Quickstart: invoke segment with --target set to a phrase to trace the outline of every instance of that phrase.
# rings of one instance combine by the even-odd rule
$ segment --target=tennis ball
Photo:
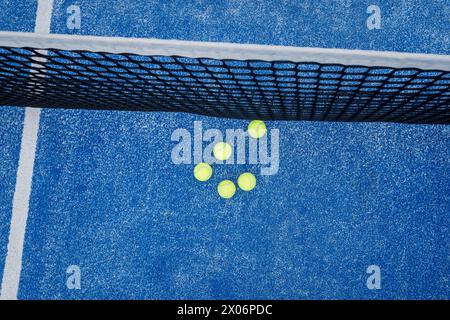
[[[231,198],[235,194],[236,190],[235,184],[232,181],[228,180],[224,180],[219,183],[217,188],[219,195],[223,198],[227,199]]]
[[[239,187],[243,190],[245,191],[249,191],[253,189],[256,185],[256,179],[254,175],[251,173],[247,172],[240,175],[237,182]]]
[[[201,162],[196,165],[194,169],[194,177],[198,180],[204,182],[202,181],[207,181],[212,175],[212,171],[213,173],[212,167],[207,163]]]
[[[214,156],[219,160],[224,161],[230,158],[232,151],[231,145],[227,143],[223,142],[219,142],[214,146],[213,151]]]
[[[260,120],[254,120],[250,122],[248,126],[248,133],[252,138],[257,139],[262,137],[266,134],[267,130],[266,126],[264,122]]]

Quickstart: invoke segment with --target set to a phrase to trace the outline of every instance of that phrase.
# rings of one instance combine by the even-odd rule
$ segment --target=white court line
[[[6,260],[2,280],[0,300],[16,300],[19,288],[25,233],[29,209],[29,202],[32,185],[32,181],[38,136],[41,109],[35,108],[26,108],[25,113],[17,173],[15,190],[13,198],[12,213]],[[38,0],[36,16],[35,29],[35,33],[49,33],[53,6],[53,0]]]

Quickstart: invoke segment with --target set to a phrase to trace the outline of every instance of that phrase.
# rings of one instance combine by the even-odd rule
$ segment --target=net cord
[[[374,67],[411,68],[426,70],[433,70],[450,71],[450,55],[423,54],[383,51],[357,50],[326,48],[298,47],[210,42],[152,39],[115,37],[105,37],[78,35],[39,34],[22,32],[8,32],[2,31],[0,35],[0,47],[30,48],[39,49],[55,49],[73,51],[82,50],[80,51],[103,52],[121,54],[134,54],[152,56],[179,56],[195,58],[278,61],[307,62],[325,64],[335,64]]]

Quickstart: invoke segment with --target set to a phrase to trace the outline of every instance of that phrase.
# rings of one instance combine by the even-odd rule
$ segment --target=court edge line
[[[16,300],[18,296],[20,277],[22,269],[22,262],[25,234],[29,210],[29,202],[31,193],[35,159],[40,120],[41,109],[37,108],[25,108],[24,120],[17,172],[15,189],[13,198],[12,213],[6,258],[4,267],[1,287],[0,300]],[[38,0],[36,15],[35,28],[35,33],[49,33],[53,8],[53,0]]]
[[[420,69],[450,71],[450,55],[436,54],[429,54],[383,51],[347,49],[281,46],[211,42],[134,38],[55,34],[43,34],[37,35],[33,33],[21,32],[0,32],[0,46],[7,47],[27,47],[41,49],[80,50],[98,52],[107,52],[121,54],[159,55],[168,56],[180,56],[194,58],[232,59],[241,60],[287,61],[298,62],[313,62],[327,64],[358,65],[362,66],[404,68],[416,68]]]

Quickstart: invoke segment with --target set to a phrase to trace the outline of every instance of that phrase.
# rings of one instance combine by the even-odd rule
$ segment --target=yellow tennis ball
[[[254,120],[250,122],[248,126],[248,133],[252,138],[257,139],[262,137],[266,134],[267,130],[266,126],[264,122],[260,120]]]
[[[214,156],[219,160],[224,161],[230,158],[232,152],[232,148],[230,144],[223,142],[219,142],[214,146],[213,151]]]
[[[207,181],[212,175],[212,171],[213,173],[212,167],[207,163],[203,163],[203,162],[197,164],[194,169],[194,177],[198,180],[204,182],[202,181]]]
[[[253,189],[256,185],[256,179],[254,175],[251,173],[247,172],[242,174],[241,174],[238,179],[238,185],[240,188],[241,189],[245,191],[249,191]]]
[[[219,195],[223,198],[227,199],[232,198],[236,191],[236,187],[235,185],[232,181],[228,180],[224,180],[219,183],[217,188]]]

